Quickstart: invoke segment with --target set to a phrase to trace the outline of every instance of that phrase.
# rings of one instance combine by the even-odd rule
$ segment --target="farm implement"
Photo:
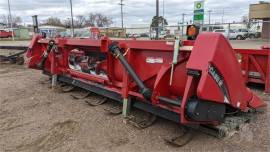
[[[0,63],[3,62],[7,62],[20,65],[24,64],[24,59],[23,54],[25,54],[27,50],[28,47],[20,46],[0,46]],[[15,54],[14,51],[14,50],[16,50]]]
[[[260,49],[235,49],[236,52],[240,54],[241,58],[241,68],[243,72],[244,78],[246,82],[247,83],[251,83],[264,84],[265,86],[265,91],[266,93],[270,93],[270,46],[262,46],[262,48]]]
[[[52,86],[61,86],[65,92],[73,91],[75,87],[85,89],[81,96],[72,96],[76,99],[83,99],[92,94],[96,94],[102,97],[100,101],[88,101],[89,105],[96,106],[102,104],[109,99],[117,101],[123,106],[120,108],[114,107],[107,110],[115,114],[122,113],[125,118],[139,128],[145,128],[150,126],[156,121],[156,116],[164,118],[186,126],[187,130],[183,136],[168,140],[169,143],[179,146],[186,144],[193,136],[192,130],[196,129],[217,137],[224,137],[231,131],[237,128],[241,125],[249,121],[251,116],[257,111],[263,109],[266,105],[263,101],[250,90],[246,86],[247,79],[243,75],[242,70],[234,51],[227,40],[221,34],[215,33],[201,33],[195,41],[181,41],[177,39],[173,41],[158,40],[154,41],[146,40],[111,40],[106,37],[99,40],[86,39],[64,38],[45,39],[40,36],[34,37],[27,52],[28,62],[28,67],[34,69],[41,70],[52,78]],[[139,121],[131,117],[129,113],[132,107],[140,109],[148,113],[147,119],[143,121]]]

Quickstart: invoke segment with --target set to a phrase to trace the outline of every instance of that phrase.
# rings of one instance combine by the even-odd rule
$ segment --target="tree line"
[[[74,28],[92,27],[109,27],[113,22],[111,18],[102,14],[98,13],[90,13],[90,14],[86,16],[82,15],[78,15],[74,17],[73,22],[74,20]],[[70,18],[63,20],[60,19],[56,17],[49,17],[49,18],[42,22],[41,25],[45,25],[60,26],[68,28],[72,27],[71,26],[71,18]]]
[[[8,26],[9,27],[10,26],[11,20],[9,16],[4,14],[0,14],[0,23],[1,23]],[[22,22],[22,21],[21,17],[17,16],[13,16],[12,19],[12,23],[13,27],[15,27],[19,26]]]
[[[91,13],[87,15],[79,15],[75,16],[73,20],[74,22],[74,28],[93,27],[108,27],[113,24],[112,18],[111,18],[100,13]],[[40,25],[47,25],[64,27],[69,28],[71,27],[71,18],[69,18],[62,20],[60,18],[56,17],[50,17],[46,19],[41,21],[40,20]],[[154,16],[151,22],[151,27],[158,27],[162,25],[168,25],[168,23],[166,19],[161,16],[157,17],[158,16]],[[0,14],[0,23],[2,23],[8,26],[10,26],[10,18],[6,15],[2,14],[1,16]],[[21,17],[17,16],[13,16],[12,19],[13,27],[15,27],[19,26],[22,22],[22,21]]]
[[[100,13],[91,13],[87,15],[78,15],[74,17],[74,26],[75,28],[92,27],[108,27],[113,24],[112,18],[111,18]],[[40,20],[40,25],[44,25],[59,26],[69,28],[71,27],[71,18],[69,18],[62,20],[60,18],[56,17],[50,17],[46,19],[41,21]],[[6,15],[2,14],[1,16],[0,14],[0,23],[10,26],[10,18]],[[17,16],[13,16],[12,19],[13,27],[15,27],[19,26],[22,22],[22,21],[21,17]]]

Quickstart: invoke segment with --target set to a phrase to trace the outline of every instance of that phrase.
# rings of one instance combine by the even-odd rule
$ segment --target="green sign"
[[[196,14],[198,15],[194,15],[194,21],[203,21],[204,19],[204,14]]]
[[[202,24],[204,20],[204,1],[195,1],[194,4],[194,14],[193,21],[194,19],[194,24]]]

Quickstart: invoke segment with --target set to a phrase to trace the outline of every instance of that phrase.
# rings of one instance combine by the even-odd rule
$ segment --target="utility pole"
[[[119,4],[121,8],[121,25],[122,29],[124,29],[124,25],[123,12],[123,4],[124,6],[123,1],[124,0],[120,0],[120,3]]]
[[[211,23],[211,14],[212,10],[210,10],[208,11],[209,19],[209,26]]]
[[[165,15],[164,17],[165,13],[165,7],[164,9],[165,5],[165,4],[164,0],[163,1],[163,8],[162,6],[163,10],[163,16],[162,25],[164,30],[165,22]]]
[[[74,37],[74,24],[73,15],[73,11],[72,0],[70,0],[70,6],[71,20],[71,36]]]
[[[222,14],[222,25],[224,22],[224,9],[223,7]]]
[[[11,12],[10,5],[10,1],[8,0],[8,5],[9,13],[9,17],[8,18],[10,19],[8,19],[10,23],[10,27],[12,32],[12,39],[14,42],[14,37],[13,24]]]
[[[39,16],[35,15],[33,17],[32,15],[33,24],[34,32],[35,34],[39,33],[38,25],[38,21],[37,17]]]
[[[156,28],[156,39],[159,39],[159,6],[159,0],[156,0],[156,14],[158,25],[157,24],[158,27],[154,27]]]
[[[185,15],[187,14],[183,13],[182,14],[182,37],[184,34],[184,29]]]

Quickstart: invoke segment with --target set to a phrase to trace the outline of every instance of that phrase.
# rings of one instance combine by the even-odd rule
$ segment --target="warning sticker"
[[[157,57],[147,57],[146,60],[147,63],[152,63],[150,64],[159,63],[163,63],[163,58]]]

